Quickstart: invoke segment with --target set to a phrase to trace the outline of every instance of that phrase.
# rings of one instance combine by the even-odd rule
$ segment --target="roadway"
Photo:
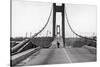
[[[79,62],[77,63],[84,62],[91,62],[96,61],[96,55],[91,53],[91,52],[88,51],[88,49],[82,48],[70,48],[68,47],[64,48],[62,47],[63,43],[61,42],[60,42],[61,44],[60,43],[60,48],[57,48],[56,44],[57,40],[56,39],[53,43],[52,41],[52,46],[50,48],[46,49],[44,48],[42,49],[38,52],[32,55],[28,58],[21,62],[22,63],[16,64],[19,65],[23,66],[38,65],[51,64],[55,64],[70,63],[74,63]],[[63,40],[60,40],[58,41],[62,41]]]

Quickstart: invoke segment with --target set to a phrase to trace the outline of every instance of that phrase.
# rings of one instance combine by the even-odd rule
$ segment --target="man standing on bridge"
[[[60,44],[57,40],[57,46],[59,49]]]

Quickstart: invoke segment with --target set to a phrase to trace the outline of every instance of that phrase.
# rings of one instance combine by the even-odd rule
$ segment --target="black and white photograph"
[[[10,66],[13,67],[20,67],[29,66],[42,65],[61,64],[83,63],[86,62],[96,62],[97,60],[97,5],[79,4],[64,3],[48,2],[35,1],[21,0],[11,0],[10,7],[10,20],[11,18],[10,25],[10,35],[11,33],[10,40]]]

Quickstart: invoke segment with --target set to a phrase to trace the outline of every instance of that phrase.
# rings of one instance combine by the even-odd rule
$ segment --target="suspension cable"
[[[48,18],[46,23],[43,28],[34,35],[30,38],[33,39],[35,37],[45,29],[49,22],[52,12],[52,7]]]
[[[40,33],[45,29],[49,22],[52,12],[52,8],[51,6],[51,10],[48,18],[46,23],[43,28],[30,38],[30,40],[33,44],[33,41],[32,40]]]
[[[27,42],[32,42],[32,44],[34,44],[32,40],[40,33],[45,29],[49,22],[52,12],[52,8],[51,6],[51,10],[48,18],[46,23],[43,28],[31,37]],[[26,44],[26,45],[21,48],[23,49],[19,49],[16,53],[17,53],[24,49],[28,44]]]
[[[67,16],[66,6],[65,9],[65,14],[67,22],[68,25],[70,29],[73,33],[81,38],[88,39],[89,40],[93,40],[91,41],[96,42],[96,40],[94,39],[88,38],[78,34],[73,30],[69,22],[68,15]]]

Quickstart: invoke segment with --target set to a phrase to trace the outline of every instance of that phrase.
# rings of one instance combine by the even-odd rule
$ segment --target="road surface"
[[[55,41],[51,43],[53,44],[52,45],[51,48],[45,49],[45,48],[40,50],[40,51],[32,55],[28,58],[17,65],[25,66],[38,65],[51,64],[55,64],[70,63],[74,63],[79,62],[77,63],[84,62],[91,62],[96,61],[96,54],[92,54],[92,53],[87,50],[89,49],[81,48],[70,48],[68,47],[64,48],[62,47],[63,43],[61,42],[60,48],[57,48],[56,43],[56,41]]]

